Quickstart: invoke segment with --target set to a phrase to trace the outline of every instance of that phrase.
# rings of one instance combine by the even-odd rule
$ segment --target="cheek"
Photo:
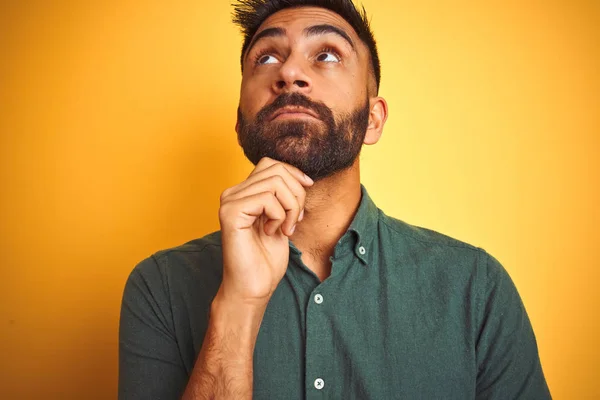
[[[325,74],[326,84],[332,85],[334,90],[336,90],[353,99],[360,96],[360,101],[363,102],[367,92],[368,82],[368,72],[366,68],[352,60],[350,60],[338,70],[332,69],[329,73]]]
[[[242,80],[240,92],[240,106],[243,111],[253,115],[266,105],[269,100],[272,96],[271,83],[272,82],[269,78],[268,74],[264,73],[259,75],[255,74],[251,76],[249,75],[244,75]]]
[[[266,103],[266,96],[258,91],[254,88],[250,86],[243,86],[241,90],[240,97],[240,103],[239,105],[244,115],[249,116],[254,116]]]
[[[330,73],[325,73],[315,76],[313,83],[313,93],[321,93],[331,100],[331,104],[340,104],[340,106],[352,106],[355,102],[355,98],[360,97],[362,103],[366,95],[366,87],[363,89],[361,88],[362,84],[358,75],[354,72],[342,75],[333,71]]]

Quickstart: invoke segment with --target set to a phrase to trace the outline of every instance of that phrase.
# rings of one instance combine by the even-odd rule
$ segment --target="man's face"
[[[294,165],[315,180],[321,179],[351,166],[360,152],[369,120],[369,98],[367,90],[369,79],[369,55],[367,47],[360,40],[353,29],[342,17],[325,9],[313,7],[303,7],[283,10],[270,16],[257,31],[243,61],[244,69],[238,113],[238,139],[248,159],[255,164],[265,156]]]

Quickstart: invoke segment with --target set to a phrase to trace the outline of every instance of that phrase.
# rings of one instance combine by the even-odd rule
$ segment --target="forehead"
[[[315,25],[328,24],[340,28],[346,32],[354,41],[359,41],[356,33],[350,24],[346,20],[336,13],[325,8],[306,6],[283,9],[275,13],[270,16],[262,23],[257,31],[259,34],[263,29],[278,27],[285,28],[288,34],[300,33],[304,28]]]

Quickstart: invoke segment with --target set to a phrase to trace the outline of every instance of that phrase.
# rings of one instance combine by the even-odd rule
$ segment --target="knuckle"
[[[220,198],[220,202],[223,203],[226,199],[231,191],[231,188],[227,188],[221,193]]]
[[[283,208],[279,207],[278,212],[278,220],[283,221],[286,219],[287,215],[287,214]]]
[[[219,209],[219,219],[222,221],[226,219],[229,214],[230,209],[230,205],[228,204],[223,204]]]
[[[304,204],[306,197],[306,192],[304,188],[300,185],[300,186],[297,191],[296,196],[300,205],[304,205]]]
[[[284,184],[285,184],[285,179],[280,175],[274,175],[270,178],[275,182],[273,183],[280,186]]]
[[[264,165],[265,164],[270,164],[273,160],[269,157],[263,157],[259,162],[258,164]]]
[[[261,202],[262,201],[266,203],[272,203],[275,199],[276,201],[275,194],[271,191],[267,191],[260,194],[261,198]]]
[[[269,202],[272,207],[272,209],[277,216],[277,219],[283,219],[287,216],[285,210],[282,205],[277,198],[274,193],[268,193],[269,198]]]
[[[278,173],[281,175],[289,174],[289,172],[285,165],[282,163],[278,163],[275,167]]]

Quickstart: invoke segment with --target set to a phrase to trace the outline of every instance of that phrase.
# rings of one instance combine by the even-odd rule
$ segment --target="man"
[[[241,147],[256,167],[246,180],[222,193],[219,214],[222,230],[174,249],[159,252],[137,265],[125,286],[121,315],[119,395],[121,399],[297,399],[472,399],[546,399],[550,397],[540,364],[535,337],[519,295],[503,267],[484,251],[432,231],[415,227],[385,215],[375,205],[360,182],[359,155],[362,144],[375,144],[382,133],[388,110],[385,100],[378,96],[380,69],[376,46],[365,12],[359,13],[349,0],[247,0],[238,2],[234,15],[245,36],[241,59],[243,77],[236,130]]]

